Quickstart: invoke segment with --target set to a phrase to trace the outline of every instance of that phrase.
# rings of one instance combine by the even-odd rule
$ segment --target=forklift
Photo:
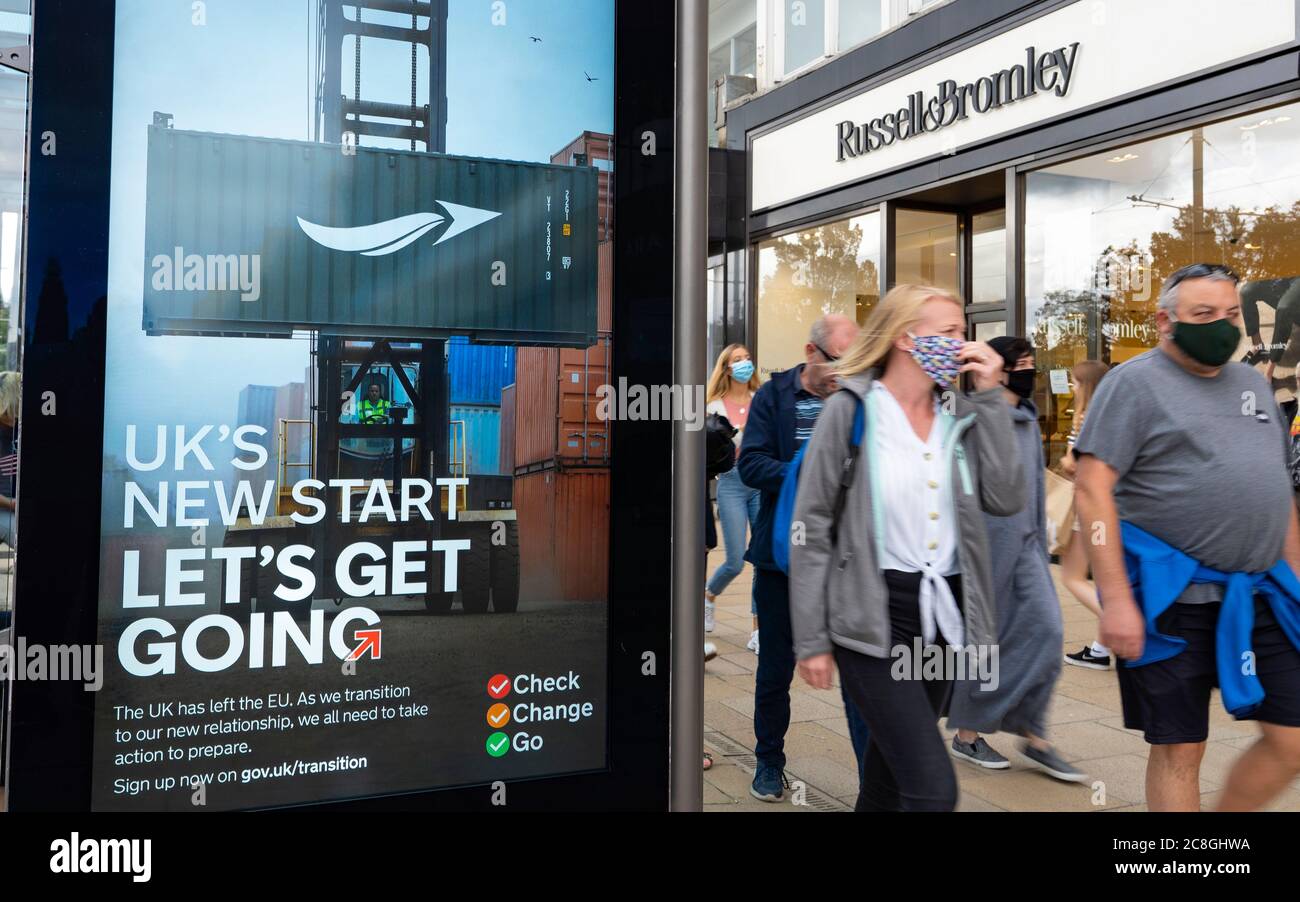
[[[391,559],[393,542],[467,539],[470,549],[458,555],[457,592],[443,592],[439,581],[431,579],[422,606],[430,614],[448,614],[457,596],[465,614],[516,612],[520,587],[518,530],[510,476],[472,476],[468,473],[464,423],[450,420],[444,340],[360,340],[344,336],[318,335],[313,356],[317,399],[311,421],[280,418],[277,431],[278,461],[274,514],[255,524],[246,509],[225,534],[224,546],[270,549],[276,554],[291,544],[302,544],[317,550],[312,562],[320,597],[332,598],[339,607],[348,599],[333,577],[333,563],[345,546],[362,541],[374,543]],[[364,503],[364,493],[353,493],[346,519],[342,507],[343,490],[306,491],[325,503],[325,516],[313,524],[298,523],[291,515],[311,513],[293,497],[293,483],[310,477],[328,486],[332,479],[382,480],[396,509],[405,479],[433,480],[445,475],[468,481],[456,487],[455,519],[451,519],[450,492],[439,492],[438,515],[432,520],[360,522],[356,515]],[[280,580],[274,568],[260,566],[257,558],[241,560],[240,599],[242,612],[288,610],[296,617],[306,617],[312,600],[284,603],[271,594]],[[355,412],[365,385],[380,384],[391,401],[386,422],[361,423]],[[305,428],[311,450],[306,461],[291,458]],[[434,561],[426,569],[439,572]]]

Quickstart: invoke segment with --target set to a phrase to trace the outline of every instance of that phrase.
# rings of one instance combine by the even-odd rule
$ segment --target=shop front
[[[889,33],[819,70],[816,82],[794,82],[728,112],[727,143],[747,155],[747,338],[765,375],[798,364],[810,323],[824,313],[844,313],[862,323],[891,285],[919,281],[957,291],[967,303],[969,337],[1026,334],[1037,351],[1037,403],[1048,461],[1059,459],[1074,423],[1070,371],[1079,361],[1096,360],[1114,366],[1156,345],[1156,299],[1165,276],[1196,261],[1227,263],[1242,277],[1244,338],[1237,354],[1271,378],[1277,401],[1294,405],[1300,332],[1300,77],[1296,0],[1257,0],[1247,5],[1211,0],[1146,0],[1140,4],[1061,2],[964,4],[960,0]]]

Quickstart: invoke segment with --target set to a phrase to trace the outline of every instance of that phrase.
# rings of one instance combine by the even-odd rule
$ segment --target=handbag
[[[706,476],[711,479],[733,469],[736,457],[736,448],[733,439],[737,431],[725,416],[711,413],[706,415]]]
[[[1074,500],[1075,486],[1073,482],[1049,469],[1045,469],[1045,496],[1047,539],[1048,550],[1050,555],[1061,555],[1068,547],[1074,534],[1075,507]]]

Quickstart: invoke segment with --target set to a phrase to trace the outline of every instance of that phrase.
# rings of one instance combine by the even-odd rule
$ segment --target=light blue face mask
[[[730,365],[732,378],[742,383],[748,383],[752,377],[754,372],[754,366],[752,361],[746,360],[734,362]]]

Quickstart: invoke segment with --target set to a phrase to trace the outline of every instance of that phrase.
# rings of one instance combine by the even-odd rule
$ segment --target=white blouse
[[[876,502],[883,514],[881,569],[922,573],[919,596],[922,637],[926,645],[935,642],[936,628],[953,647],[964,643],[964,621],[945,577],[959,572],[956,523],[951,481],[951,462],[943,442],[955,423],[952,415],[944,413],[936,397],[935,415],[928,438],[923,441],[917,436],[900,404],[881,382],[873,383],[876,421],[872,451],[873,487],[878,494]]]

